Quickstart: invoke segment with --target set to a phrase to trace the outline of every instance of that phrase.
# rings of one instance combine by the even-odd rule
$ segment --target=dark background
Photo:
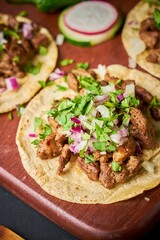
[[[0,186],[0,224],[9,228],[27,240],[79,240],[46,218],[17,198],[6,190]],[[151,230],[148,234],[144,236],[142,240],[147,240],[160,239],[160,220]],[[84,238],[85,240],[85,235]]]

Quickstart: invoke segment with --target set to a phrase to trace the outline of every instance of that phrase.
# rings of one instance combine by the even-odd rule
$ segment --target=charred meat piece
[[[82,68],[80,68],[72,70],[73,74],[76,76],[89,77],[94,77],[92,75],[96,76],[95,75],[93,71],[90,71],[90,73],[86,70]]]
[[[129,175],[130,177],[136,174],[140,168],[142,163],[142,161],[141,156],[130,156],[130,158],[126,164],[126,166],[125,166],[129,173]]]
[[[17,20],[15,19],[17,18],[12,17],[14,16],[9,15],[8,20],[8,26],[13,29],[14,29],[14,30],[18,28],[19,24]]]
[[[98,180],[99,172],[99,166],[98,162],[90,163],[85,163],[83,158],[79,157],[78,156],[77,160],[81,169],[87,174],[88,178],[92,180],[92,181],[96,181]]]
[[[0,77],[0,88],[5,88],[6,86],[5,82],[3,77]]]
[[[152,18],[148,18],[146,19],[141,22],[140,29],[142,31],[152,31],[157,30],[157,29],[155,25],[154,19]]]
[[[46,35],[43,34],[39,32],[40,33],[35,34],[31,40],[32,46],[33,44],[34,49],[38,50],[39,46],[41,46],[41,45],[45,47],[47,47],[49,44],[49,40]]]
[[[66,81],[69,87],[75,91],[79,91],[79,82],[73,73],[69,73],[67,76]]]
[[[138,85],[137,84],[135,89],[136,93],[136,96],[137,94],[139,98],[143,100],[144,103],[148,104],[152,101],[153,97],[153,95],[147,91],[147,90],[142,87]]]
[[[152,63],[156,63],[160,64],[160,48],[158,49],[154,49],[150,50],[148,56],[146,58],[147,61]]]
[[[62,148],[62,147],[60,148],[57,144],[55,140],[55,133],[51,133],[53,134],[48,135],[45,139],[40,141],[38,145],[37,153],[38,157],[42,159],[42,160],[49,159],[53,157],[55,157],[59,155],[60,155]]]
[[[51,116],[48,116],[48,120],[51,128],[53,130],[51,131],[55,133],[56,132],[59,125],[57,121]]]
[[[101,168],[100,166],[101,170],[99,177],[99,180],[105,188],[111,189],[118,183],[124,183],[128,177],[128,171],[124,168],[119,172],[114,172],[112,169],[111,164],[106,164],[105,167],[104,165],[102,170],[102,166]]]
[[[158,31],[149,32],[147,31],[143,31],[145,32],[140,32],[140,37],[145,43],[147,47],[147,48],[151,49],[155,48],[156,45],[159,39],[159,35]]]
[[[120,146],[119,145],[117,149],[113,154],[113,161],[117,162],[121,164],[126,160],[132,155],[134,154],[136,147],[136,143],[133,137],[129,136],[131,137],[129,137],[127,142]]]
[[[105,82],[106,80],[109,84],[109,82],[113,82],[115,85],[116,83],[118,80],[118,78],[112,77],[111,77],[107,72],[105,76]]]
[[[145,117],[143,113],[142,113],[140,109],[135,109],[137,108],[132,107],[130,111],[131,117],[131,121],[132,125],[130,129],[130,132],[132,136],[139,140],[143,147],[147,149],[151,149],[155,148],[156,144],[155,137],[155,130],[152,124],[149,120],[149,119]]]
[[[159,121],[160,119],[160,109],[157,107],[151,107],[150,109],[150,113],[154,120]]]
[[[58,166],[57,172],[59,175],[62,174],[63,170],[68,162],[70,161],[71,155],[71,154],[68,144],[65,144],[62,149],[61,155],[58,160],[59,164],[59,168]]]

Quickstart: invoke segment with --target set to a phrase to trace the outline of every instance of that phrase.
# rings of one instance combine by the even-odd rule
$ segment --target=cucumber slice
[[[122,15],[111,5],[105,2],[99,1],[93,1],[91,2],[84,2],[75,5],[66,9],[60,14],[58,23],[60,30],[64,35],[66,39],[66,40],[75,45],[84,46],[90,46],[98,44],[104,41],[113,37],[116,33],[122,24],[123,20]],[[110,20],[106,21],[106,23],[100,24],[100,14],[101,8],[98,8],[99,10],[93,8],[98,5],[97,4],[101,6],[106,7],[104,11],[109,11],[113,14],[114,12],[114,17],[111,18],[111,22]],[[92,16],[95,9],[94,20],[95,21],[92,21],[92,17],[87,17],[86,13],[90,13],[87,11],[85,11],[85,15],[81,16],[81,12],[83,12],[83,8],[88,8],[91,6],[90,4],[93,4],[92,10]],[[96,18],[98,18],[97,23],[95,27],[95,24]],[[73,27],[72,21],[76,22]],[[103,15],[102,19],[105,18],[104,13],[103,11]],[[85,26],[85,21],[87,26],[86,28]],[[86,15],[86,18],[83,16]],[[81,20],[83,17],[83,21]],[[81,25],[81,21],[83,22]],[[77,24],[79,23],[80,25]]]

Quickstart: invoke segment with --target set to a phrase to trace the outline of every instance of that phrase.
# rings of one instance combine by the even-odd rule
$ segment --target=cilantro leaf
[[[66,66],[71,64],[75,61],[72,59],[65,59],[63,60],[62,60],[58,63],[62,66]]]
[[[41,67],[41,63],[39,63],[36,65],[35,65],[28,63],[25,67],[25,69],[24,70],[28,73],[32,73],[30,74],[37,75],[39,72]]]
[[[79,62],[81,63],[77,63],[77,68],[79,68],[88,69],[89,65],[89,63],[87,62]]]
[[[67,89],[67,87],[59,85],[56,85],[57,91],[66,91]]]
[[[19,40],[20,38],[19,34],[15,31],[13,30],[8,29],[4,29],[3,34],[4,32],[4,37],[8,37],[9,36],[14,37]]]
[[[152,100],[149,105],[151,106],[149,107],[153,107],[160,106],[160,102],[157,98],[157,96],[154,96]]]
[[[80,84],[81,89],[82,88],[85,88],[91,92],[92,93],[97,95],[101,95],[102,91],[101,90],[100,83],[96,80],[93,78],[85,76],[78,76],[78,80]]]
[[[31,142],[34,146],[35,144],[35,147],[37,147],[40,141],[39,139],[35,139],[35,140]]]
[[[47,136],[51,134],[52,132],[51,128],[49,124],[45,124],[44,129],[44,133],[42,134],[40,134],[40,139],[45,139],[46,137]]]
[[[84,155],[84,160],[86,164],[90,163],[94,163],[95,161],[94,157],[92,156],[94,155],[86,155],[88,154]]]
[[[34,120],[34,130],[35,132],[38,128],[38,127],[42,126],[43,121],[42,120],[41,118],[37,117],[35,117]]]
[[[38,50],[40,55],[42,55],[43,56],[47,54],[48,50],[47,48],[41,45],[40,45]]]
[[[122,168],[118,162],[112,161],[111,166],[112,166],[112,170],[116,172],[118,172],[122,170]]]
[[[160,29],[160,10],[156,8],[154,11],[153,17],[157,28],[158,28],[159,31]]]

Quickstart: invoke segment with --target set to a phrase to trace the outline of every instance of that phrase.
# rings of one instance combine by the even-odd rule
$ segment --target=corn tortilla
[[[160,183],[160,138],[160,128],[159,123],[155,125],[159,132],[157,139],[158,147],[154,150],[144,150],[144,161],[151,161],[154,165],[154,174],[149,173],[142,167],[138,174],[126,183],[120,184],[110,190],[103,187],[100,182],[91,181],[87,176],[80,168],[75,160],[76,156],[73,156],[70,162],[66,166],[62,175],[60,176],[56,173],[58,165],[58,157],[47,160],[42,160],[36,156],[36,149],[32,143],[33,139],[28,138],[28,134],[32,132],[34,128],[34,117],[41,117],[46,124],[47,122],[46,113],[51,107],[50,103],[54,100],[72,96],[73,99],[76,95],[74,91],[68,88],[63,92],[57,91],[56,84],[67,87],[66,81],[65,83],[63,78],[56,80],[55,84],[42,90],[31,100],[21,118],[17,132],[16,141],[23,166],[30,176],[41,186],[43,190],[57,198],[71,202],[83,204],[107,204],[129,199],[138,195],[149,189],[153,188]],[[124,80],[128,79],[135,80],[136,83],[148,90],[154,95],[155,89],[160,91],[160,82],[155,78],[145,73],[143,73],[137,70],[132,70],[120,65],[111,65],[106,69],[110,76],[117,77]]]
[[[22,78],[17,78],[17,80],[20,86],[17,90],[12,91],[8,90],[0,94],[0,113],[2,113],[10,111],[15,108],[19,104],[23,104],[29,101],[38,91],[41,87],[39,83],[38,84],[38,80],[47,81],[48,78],[50,73],[52,72],[55,67],[58,55],[58,52],[57,47],[52,36],[46,28],[42,27],[41,26],[40,31],[40,32],[46,35],[50,41],[50,43],[48,47],[48,50],[46,55],[40,55],[38,54],[32,59],[31,64],[37,65],[35,64],[41,63],[41,67],[39,73],[35,75],[28,73]],[[7,25],[8,15],[0,14],[0,23]],[[20,22],[24,22],[28,23],[32,21],[31,20],[23,17],[17,16],[16,19]]]
[[[147,71],[151,74],[159,78],[160,78],[160,65],[157,63],[146,62],[146,56],[148,55],[148,51],[146,48],[145,43],[141,39],[139,35],[140,23],[147,18],[153,16],[153,11],[154,13],[155,8],[160,9],[160,5],[150,5],[149,3],[142,1],[135,5],[135,7],[128,13],[122,33],[122,41],[125,49],[130,57],[134,60],[135,60],[138,65],[143,69]]]

